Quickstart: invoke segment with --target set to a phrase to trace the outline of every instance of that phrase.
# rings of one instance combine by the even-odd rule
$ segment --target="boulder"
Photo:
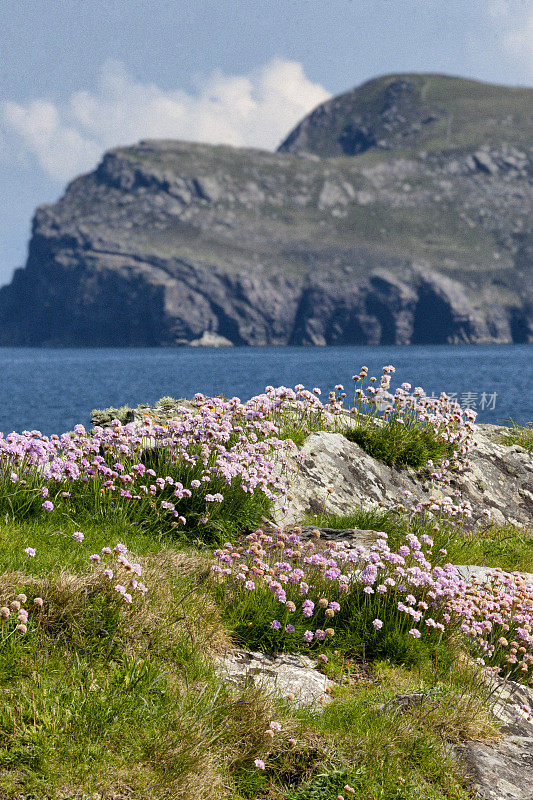
[[[499,698],[494,709],[495,714],[502,724],[501,731],[503,738],[496,743],[469,742],[456,746],[455,751],[467,771],[469,787],[474,797],[486,800],[532,800],[533,791],[533,689],[511,681],[498,681],[497,689]]]
[[[234,649],[218,659],[218,672],[231,682],[249,682],[261,686],[269,693],[290,699],[298,705],[318,705],[330,702],[331,699],[327,691],[331,684],[328,678],[318,671],[315,660],[300,654],[282,654],[275,656],[264,655],[264,653]]]
[[[344,516],[358,507],[387,506],[405,502],[404,491],[410,491],[421,503],[429,499],[431,489],[430,483],[422,470],[392,468],[373,458],[342,434],[324,431],[311,434],[301,448],[298,470],[289,487],[289,513],[284,517],[280,510],[276,510],[276,522],[286,525],[297,524],[307,514],[330,512]],[[481,520],[501,525],[510,523],[529,528],[533,528],[533,454],[517,445],[505,445],[502,441],[506,428],[481,424],[475,438],[476,445],[469,455],[472,464],[471,468],[461,473],[454,473],[452,489],[460,490],[462,499],[471,502],[474,516],[467,524]]]

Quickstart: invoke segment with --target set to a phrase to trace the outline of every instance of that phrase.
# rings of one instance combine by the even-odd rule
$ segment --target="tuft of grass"
[[[533,423],[529,423],[531,424],[522,426],[514,424],[504,436],[504,443],[508,445],[518,445],[526,449],[531,452],[533,452]]]
[[[469,564],[503,569],[509,571],[533,572],[533,531],[510,524],[499,526],[491,526],[482,530],[466,533],[462,526],[454,525],[452,521],[441,521],[435,531],[435,520],[421,515],[410,515],[393,510],[357,508],[351,514],[339,515],[328,513],[306,515],[302,524],[341,529],[354,529],[384,531],[388,534],[388,542],[392,549],[398,547],[407,533],[413,533],[418,536],[428,534],[435,542],[433,550],[435,556],[442,547],[446,551],[441,560],[459,564]]]
[[[498,567],[507,571],[533,572],[533,531],[508,524],[501,526],[492,526],[484,530],[475,532],[466,536],[459,553],[463,559],[461,563],[490,567]]]
[[[358,445],[371,456],[392,467],[412,467],[416,469],[423,467],[430,459],[437,463],[452,456],[453,448],[451,444],[438,437],[431,428],[414,425],[402,425],[391,423],[380,425],[369,425],[350,427],[343,432],[347,439]]]
[[[136,597],[130,607],[105,590],[97,569],[80,567],[73,573],[58,565],[46,575],[38,574],[39,549],[24,571],[3,574],[0,583],[0,604],[5,605],[16,593],[25,592],[29,608],[36,594],[44,601],[39,613],[30,613],[27,634],[0,637],[0,790],[3,797],[34,796],[61,800],[66,796],[105,794],[122,790],[154,800],[164,797],[179,797],[185,800],[231,797],[225,786],[236,761],[256,752],[271,715],[271,703],[264,696],[222,683],[213,670],[212,655],[227,648],[229,640],[208,592],[204,591],[205,561],[201,557],[167,550],[140,558],[150,591],[145,597]],[[49,550],[61,553],[61,539],[50,537]],[[83,547],[93,533],[87,528]],[[2,622],[1,633],[12,622]],[[0,562],[7,557],[3,549]]]
[[[124,405],[120,407],[109,407],[105,409],[93,409],[91,413],[91,423],[95,426],[109,426],[114,419],[118,419],[123,424],[133,421],[133,409],[128,405]]]
[[[394,666],[387,662],[376,662],[373,667],[373,681],[360,683],[357,687],[341,687],[335,691],[335,702],[327,706],[322,715],[313,718],[312,723],[316,730],[336,738],[338,759],[336,768],[322,768],[308,781],[289,794],[290,800],[326,800],[337,795],[361,797],[378,797],[390,800],[432,799],[465,800],[469,796],[464,787],[461,769],[452,756],[448,743],[471,737],[493,739],[498,735],[490,719],[488,689],[476,680],[472,668],[462,664],[441,665],[431,660],[425,660],[415,673],[404,666]],[[343,790],[346,783],[356,791],[353,795]]]

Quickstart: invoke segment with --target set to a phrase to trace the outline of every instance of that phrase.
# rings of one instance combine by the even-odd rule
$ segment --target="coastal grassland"
[[[450,757],[445,741],[464,737],[468,731],[444,726],[444,711],[453,693],[462,692],[480,711],[469,723],[481,737],[495,734],[488,723],[485,699],[473,686],[466,691],[463,674],[427,656],[412,670],[385,662],[373,666],[371,683],[340,687],[335,701],[324,716],[266,696],[260,689],[223,682],[214,669],[215,658],[231,645],[234,634],[209,578],[210,554],[179,546],[169,537],[153,538],[127,522],[58,525],[51,519],[0,523],[0,601],[3,607],[24,593],[29,614],[26,634],[16,633],[13,616],[0,623],[0,787],[3,798],[85,798],[112,792],[155,800],[164,798],[244,800],[254,798],[329,798],[328,791],[342,779],[365,797],[405,800],[414,797],[453,800],[466,798],[459,767]],[[150,588],[146,595],[136,594],[131,605],[122,601],[109,582],[102,574],[102,564],[90,564],[90,555],[119,539],[130,559],[142,565],[142,578]],[[437,693],[442,713],[423,705],[407,716],[382,706],[400,687],[407,692]],[[330,674],[347,677],[346,664],[332,655]],[[271,739],[266,733],[272,720],[278,721],[282,730]],[[83,540],[73,538],[74,529],[83,528]],[[254,759],[264,760],[265,770],[256,768]],[[31,544],[36,556],[23,553]]]
[[[280,474],[293,447],[287,442],[293,432],[338,427],[335,396],[327,409],[312,394],[280,388],[243,406],[232,399],[198,397],[173,420],[161,415],[141,429],[117,423],[89,434],[80,426],[62,438],[19,434],[3,440],[4,467],[0,487],[0,790],[1,800],[86,800],[95,796],[155,800],[329,800],[340,793],[371,800],[467,800],[466,783],[449,745],[472,737],[488,739],[498,735],[490,719],[490,691],[478,668],[485,652],[476,632],[491,587],[466,590],[446,562],[521,566],[531,561],[531,542],[524,531],[491,528],[467,538],[459,524],[384,509],[356,510],[350,518],[315,517],[310,524],[382,530],[388,535],[375,547],[347,561],[318,542],[300,540],[296,530],[256,529],[278,491],[284,497]],[[276,699],[254,684],[225,681],[217,669],[218,658],[235,645],[275,653],[288,651],[310,655],[333,682],[330,705],[301,708],[292,696]],[[489,657],[512,678],[524,679],[525,655],[509,660],[509,641],[504,646],[497,623],[490,634],[498,645]],[[510,581],[498,602],[503,625],[509,618],[510,642],[517,629],[508,613],[507,596],[520,613],[528,601],[523,585]],[[401,583],[392,577],[401,562],[406,566]],[[457,610],[446,605],[451,593]]]
[[[444,776],[451,777],[447,790],[451,799],[470,796],[461,785],[461,774],[451,754],[449,743],[472,737],[491,739],[498,736],[487,711],[487,688],[477,685],[471,667],[456,668],[453,677],[432,660],[422,663],[417,673],[404,667],[391,665],[388,661],[374,662],[371,677],[360,681],[356,688],[340,685],[334,692],[335,702],[325,707],[324,714],[314,720],[318,729],[336,737],[345,753],[356,751],[359,757],[353,766],[339,770],[326,770],[289,796],[295,800],[318,797],[323,798],[335,797],[335,793],[348,796],[343,790],[346,783],[355,789],[355,797],[436,798],[442,795]],[[340,667],[341,676],[347,673],[345,661]]]

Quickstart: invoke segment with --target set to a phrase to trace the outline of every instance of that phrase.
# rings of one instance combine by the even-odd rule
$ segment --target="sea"
[[[442,391],[478,412],[478,422],[509,425],[533,423],[533,349],[530,345],[472,346],[380,346],[241,348],[0,348],[0,431],[6,434],[12,431],[38,430],[47,435],[69,431],[78,423],[90,426],[91,409],[154,402],[164,396],[191,398],[198,392],[246,400],[262,392],[267,385],[293,387],[299,383],[310,389],[321,388],[323,401],[335,384],[343,384],[348,398],[353,397],[353,375],[365,364],[371,375],[380,376],[382,366],[391,364],[396,368],[391,385],[393,389],[403,382],[422,387],[428,395],[438,396]]]

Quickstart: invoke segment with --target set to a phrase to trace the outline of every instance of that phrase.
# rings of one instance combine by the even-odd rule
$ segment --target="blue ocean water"
[[[533,422],[533,347],[526,345],[498,346],[392,346],[374,347],[193,349],[189,348],[68,349],[0,348],[0,431],[36,429],[48,434],[71,430],[76,423],[89,424],[91,409],[153,402],[165,395],[190,398],[197,392],[247,399],[263,391],[265,386],[304,384],[307,388],[320,387],[324,397],[335,384],[342,383],[349,394],[353,386],[351,377],[363,364],[368,366],[370,375],[380,375],[382,365],[393,364],[396,368],[392,388],[405,381],[436,395],[443,391],[455,395],[460,403],[477,409],[479,422],[506,424],[511,420],[523,424]]]

